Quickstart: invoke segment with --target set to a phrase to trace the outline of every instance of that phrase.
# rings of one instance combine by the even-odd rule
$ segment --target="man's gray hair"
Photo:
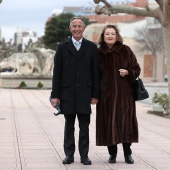
[[[82,21],[84,24],[85,27],[85,23],[83,18],[78,16],[74,16],[76,17],[71,18],[70,23],[71,26],[71,23],[74,19],[78,19],[82,20]]]

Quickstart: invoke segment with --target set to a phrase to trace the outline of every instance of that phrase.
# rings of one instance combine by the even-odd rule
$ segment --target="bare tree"
[[[1,42],[0,40],[0,62],[5,58],[7,58],[11,56],[12,54],[20,52],[26,52],[32,52],[32,49],[37,48],[44,48],[45,44],[44,46],[43,38],[41,36],[36,42],[32,42],[31,38],[26,45],[25,43],[24,46],[25,44],[25,48],[24,51],[23,51],[22,46],[22,44],[19,44],[19,45],[15,43],[12,43],[12,39],[11,38],[9,42],[4,41],[6,40],[4,38]]]
[[[136,28],[136,33],[135,40],[138,42],[137,47],[138,51],[142,52],[142,53],[147,51],[151,53],[152,54],[153,62],[153,69],[152,67],[153,73],[152,75],[153,81],[157,81],[157,53],[161,51],[163,48],[163,40],[162,33],[160,29],[161,28],[155,28],[144,26],[143,28],[137,29]]]
[[[160,23],[162,27],[163,39],[164,45],[165,55],[167,62],[167,67],[168,79],[170,80],[170,47],[169,49],[170,39],[170,0],[155,0],[155,1],[158,5],[158,7],[156,8],[149,8],[148,6],[144,8],[134,7],[122,5],[112,5],[112,4],[107,2],[107,0],[94,0],[94,3],[98,4],[101,2],[105,4],[104,6],[98,5],[96,6],[95,10],[96,14],[104,14],[109,15],[113,14],[122,13],[132,14],[140,16],[153,17],[157,19]],[[168,85],[169,93],[170,95],[170,81],[169,81],[168,80]]]
[[[17,52],[17,46],[14,44],[12,44],[12,40],[11,38],[9,42],[4,41],[6,40],[4,39],[3,38],[1,42],[0,40],[0,62],[5,58],[7,58],[14,53]]]

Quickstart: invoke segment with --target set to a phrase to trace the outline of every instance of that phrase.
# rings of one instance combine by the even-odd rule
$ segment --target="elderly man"
[[[89,145],[89,129],[91,109],[91,104],[95,104],[98,102],[99,94],[99,70],[98,57],[97,46],[93,43],[83,38],[83,33],[85,29],[85,24],[82,18],[78,17],[75,17],[71,19],[69,28],[72,35],[70,39],[60,44],[54,58],[55,62],[54,64],[53,77],[51,97],[51,103],[54,108],[60,102],[61,110],[61,114],[64,114],[65,119],[64,142],[64,150],[66,157],[63,161],[63,164],[69,164],[74,162],[75,144],[74,131],[75,119],[77,115],[79,123],[79,150],[81,163],[85,165],[91,165],[91,161],[88,157]]]

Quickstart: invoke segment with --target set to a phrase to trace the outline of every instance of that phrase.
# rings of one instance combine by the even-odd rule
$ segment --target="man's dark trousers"
[[[77,114],[77,116],[79,123],[79,140],[78,144],[79,148],[79,152],[81,157],[86,157],[88,156],[89,146],[89,130],[90,118],[90,114]],[[76,114],[71,114],[73,115],[64,115],[65,117],[65,122],[64,139],[64,151],[66,156],[73,156],[75,152],[75,140],[74,133],[75,129],[74,125],[75,125]]]

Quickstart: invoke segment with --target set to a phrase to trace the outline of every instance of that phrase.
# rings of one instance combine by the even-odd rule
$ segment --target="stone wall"
[[[22,81],[26,84],[28,88],[37,88],[38,83],[41,82],[43,84],[43,88],[46,89],[51,89],[52,85],[52,77],[50,76],[13,76],[9,75],[11,76],[0,76],[0,88],[19,88],[19,86]]]

